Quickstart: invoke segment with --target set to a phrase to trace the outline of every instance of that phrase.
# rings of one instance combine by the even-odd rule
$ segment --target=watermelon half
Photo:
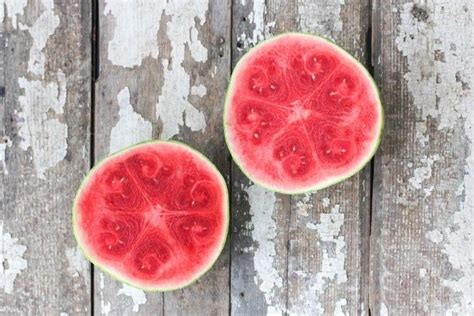
[[[229,217],[228,193],[224,179],[214,165],[201,154],[186,145],[176,142],[155,141],[140,144],[130,147],[107,158],[94,167],[83,182],[74,201],[73,214],[73,226],[76,239],[87,258],[93,263],[117,279],[141,289],[165,291],[184,287],[200,277],[213,265],[224,246],[228,229]]]
[[[371,76],[363,66],[342,48],[319,36],[295,33],[286,33],[263,42],[250,50],[237,64],[232,75],[225,102],[224,123],[226,142],[233,158],[243,172],[253,181],[273,191],[291,194],[318,190],[348,178],[360,170],[373,156],[379,144],[383,127],[383,111],[377,88]]]

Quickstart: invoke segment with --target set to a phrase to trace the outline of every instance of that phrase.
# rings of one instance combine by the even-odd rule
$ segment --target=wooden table
[[[474,137],[474,3],[470,0],[428,0],[415,3],[402,0],[249,0],[147,1],[103,0],[99,4],[77,0],[4,0],[0,5],[2,22],[0,32],[0,116],[3,141],[0,145],[0,315],[8,315],[156,315],[369,315],[413,315],[474,315],[474,157],[472,152]],[[269,192],[249,182],[232,162],[224,144],[221,116],[225,89],[233,66],[248,48],[264,39],[288,30],[321,34],[333,39],[368,66],[381,90],[386,113],[384,138],[372,164],[349,180],[313,194],[289,196]],[[227,178],[232,199],[232,222],[227,246],[213,269],[193,286],[170,293],[145,293],[110,279],[84,260],[71,234],[71,203],[79,183],[94,162],[127,145],[150,138],[177,139],[192,145],[208,155]]]

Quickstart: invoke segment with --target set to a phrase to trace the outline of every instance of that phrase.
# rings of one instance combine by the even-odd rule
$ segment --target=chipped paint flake
[[[324,213],[320,215],[320,223],[316,224],[316,230],[319,235],[321,254],[321,265],[318,272],[314,273],[307,271],[303,272],[307,286],[306,290],[302,293],[298,299],[300,303],[293,305],[291,310],[289,311],[291,315],[305,315],[309,309],[315,314],[319,315],[324,313],[323,303],[319,299],[324,293],[326,286],[329,282],[334,282],[338,287],[347,281],[347,273],[344,266],[346,258],[346,245],[344,237],[341,233],[341,229],[344,223],[344,214],[340,209],[340,205],[333,205],[331,209],[330,213]],[[339,299],[341,311],[344,302],[344,298]]]
[[[322,199],[322,203],[323,207],[328,207],[330,204],[330,199],[326,197]]]
[[[37,177],[45,179],[44,174],[48,168],[53,167],[65,157],[67,150],[67,135],[68,137],[67,125],[61,122],[66,98],[66,77],[60,69],[57,74],[57,82],[52,82],[48,83],[38,80],[28,80],[24,77],[18,78],[18,83],[23,92],[18,98],[19,103],[22,111],[17,113],[19,130],[19,135],[22,139],[20,142],[20,148],[26,150],[31,147],[33,159]]]
[[[387,316],[389,315],[387,306],[382,302],[381,301],[380,308],[380,316]]]
[[[206,62],[208,55],[207,48],[202,45],[198,38],[198,34],[197,25],[202,26],[206,20],[206,14],[208,6],[208,0],[199,0],[190,5],[184,2],[169,2],[165,8],[165,13],[170,16],[170,21],[167,22],[167,35],[170,40],[171,48],[171,58],[162,60],[164,72],[164,83],[161,89],[162,93],[159,97],[158,103],[156,107],[156,114],[162,123],[161,139],[169,139],[179,133],[179,126],[186,126],[193,131],[204,131],[206,126],[204,114],[192,105],[188,100],[190,93],[191,80],[190,76],[183,67],[186,49],[190,51],[191,55],[195,62]]]
[[[419,271],[420,278],[424,278],[426,276],[427,272],[427,270],[423,268],[422,267]]]
[[[133,303],[133,312],[139,312],[140,305],[147,303],[147,299],[144,291],[135,288],[125,284],[123,284],[123,287],[118,291],[117,295],[123,295],[127,296],[131,298]]]
[[[441,157],[437,154],[427,157],[426,156],[421,158],[420,161],[422,165],[421,167],[415,168],[413,173],[413,177],[409,178],[409,182],[414,188],[419,190],[423,188],[422,183],[426,180],[430,179],[432,174],[432,170],[434,162],[438,161]],[[425,191],[425,195],[430,195],[433,188],[424,188],[429,191]]]
[[[271,32],[277,23],[274,21],[266,23],[265,22],[266,7],[265,0],[254,0],[252,3],[253,7],[248,16],[247,19],[248,22],[254,25],[251,36],[249,36],[245,33],[238,35],[237,40],[242,43],[241,49],[246,49],[256,45],[260,42],[271,36]],[[246,1],[241,1],[241,6],[246,6]]]
[[[308,211],[309,211],[313,208],[312,199],[312,194],[308,194],[310,193],[306,194],[305,194],[302,199],[297,201],[296,206],[297,214],[301,216],[306,217],[309,215]]]
[[[22,15],[25,8],[26,8],[28,1],[26,0],[3,0],[0,4],[0,22],[4,23],[3,22],[5,17],[10,17],[11,19],[12,24],[13,28],[17,28],[17,15]],[[6,13],[4,10],[6,7]]]
[[[309,32],[317,34],[326,34],[330,37],[334,37],[335,34],[341,34],[343,27],[343,20],[340,15],[342,7],[345,3],[345,0],[328,1],[324,3],[324,7],[321,6],[321,2],[313,1],[299,0],[297,6],[299,19],[299,23],[303,32]]]
[[[276,266],[276,249],[275,240],[277,236],[277,230],[275,221],[273,218],[274,206],[276,201],[276,197],[274,193],[267,191],[261,187],[256,185],[252,185],[246,189],[251,212],[253,228],[251,234],[255,243],[254,262],[255,272],[256,270],[255,282],[264,295],[268,308],[267,315],[281,315],[283,308],[276,296],[277,292],[283,285],[283,280]]]
[[[106,316],[109,315],[109,314],[111,310],[111,306],[110,302],[105,302],[104,296],[105,280],[104,273],[100,272],[99,271],[100,287],[100,292],[99,290],[100,296],[100,306],[101,314]]]
[[[132,67],[141,65],[143,59],[150,56],[156,59],[159,53],[159,48],[157,39],[161,16],[164,9],[164,2],[160,1],[147,1],[143,0],[135,1],[114,1],[106,0],[104,7],[103,15],[109,15],[113,16],[115,26],[112,39],[108,43],[107,55],[112,64],[125,67]]]
[[[11,234],[4,231],[4,225],[2,220],[0,223],[0,290],[2,290],[8,294],[12,294],[14,289],[14,282],[16,278],[21,272],[27,268],[27,261],[23,257],[26,250],[26,246],[19,244],[17,238],[12,238]]]
[[[334,312],[334,316],[343,316],[346,314],[343,311],[343,306],[346,306],[347,304],[347,300],[343,298],[344,299],[339,299],[336,303]]]
[[[466,34],[458,30],[472,29],[472,13],[474,9],[472,1],[462,1],[458,5],[442,0],[432,0],[429,5],[430,12],[421,18],[416,13],[415,3],[406,3],[401,7],[399,28],[396,43],[398,48],[406,59],[409,71],[404,76],[418,114],[427,126],[419,129],[424,132],[430,124],[429,119],[437,124],[438,130],[443,130],[449,133],[456,131],[463,122],[467,143],[474,144],[474,97],[468,84],[474,81],[472,58],[472,41],[466,38]],[[464,176],[464,184],[448,179],[443,179],[439,185],[445,185],[451,189],[457,188],[455,195],[463,198],[458,210],[446,209],[447,218],[441,222],[443,233],[430,233],[426,236],[437,241],[442,253],[446,254],[453,271],[442,279],[442,284],[451,292],[449,302],[450,306],[446,306],[446,315],[466,315],[474,309],[474,294],[472,282],[474,271],[474,254],[472,246],[474,243],[473,224],[474,195],[469,193],[474,191],[474,152],[471,144],[469,155],[465,161]],[[421,142],[425,141],[423,132],[416,135]],[[421,179],[430,172],[421,172]],[[414,181],[415,186],[420,186],[418,181]]]
[[[76,247],[66,249],[65,254],[69,264],[68,268],[68,272],[74,277],[78,277],[82,276],[84,279],[84,283],[87,283],[87,279],[89,276],[89,268],[88,270],[89,265],[88,261],[84,258],[80,250]]]
[[[203,85],[202,84],[195,86],[191,87],[191,94],[194,95],[201,97],[204,97],[207,93],[206,87]]]
[[[124,87],[117,95],[117,99],[119,106],[119,120],[111,130],[110,143],[110,152],[115,152],[138,142],[150,139],[152,135],[152,123],[146,120],[139,114],[135,112],[130,102],[130,93],[128,87]]]
[[[316,230],[318,228],[317,224],[311,222],[307,222],[306,225],[307,228],[311,230]]]
[[[6,163],[6,158],[5,154],[7,147],[11,147],[12,145],[12,143],[9,137],[5,136],[4,136],[0,143],[0,160],[3,170],[3,174],[7,175],[8,173],[8,171]]]
[[[434,243],[439,243],[443,241],[443,236],[441,232],[437,230],[433,230],[426,233],[426,238]]]

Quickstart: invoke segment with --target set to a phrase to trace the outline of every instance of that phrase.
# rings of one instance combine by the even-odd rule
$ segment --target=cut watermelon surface
[[[183,287],[194,281],[208,270],[216,260],[224,245],[228,229],[229,217],[228,195],[225,181],[215,166],[200,153],[181,143],[156,141],[137,145],[124,150],[104,160],[89,173],[78,191],[73,207],[73,222],[74,232],[79,245],[89,260],[116,278],[122,281],[145,290],[159,290],[164,291]]]
[[[232,75],[225,102],[224,123],[226,142],[235,162],[251,180],[271,190],[291,194],[318,190],[348,178],[361,169],[373,156],[379,144],[383,127],[383,111],[377,89],[368,71],[349,54],[332,42],[317,36],[294,33],[287,33],[268,40],[251,49],[237,64]]]

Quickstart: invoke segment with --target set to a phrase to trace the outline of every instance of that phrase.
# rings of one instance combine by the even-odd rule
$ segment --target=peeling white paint
[[[426,233],[426,238],[434,243],[439,243],[443,241],[443,236],[441,232],[437,230],[433,230]]]
[[[206,21],[206,13],[209,5],[207,0],[201,0],[190,3],[179,1],[149,1],[141,0],[136,2],[124,1],[106,1],[104,8],[104,14],[113,16],[115,23],[114,36],[108,44],[108,58],[113,64],[128,67],[140,66],[145,57],[157,58],[159,54],[158,35],[161,18],[163,14],[170,16],[166,26],[167,35],[170,41],[171,50],[169,59],[162,59],[164,81],[156,108],[156,115],[162,122],[161,139],[169,139],[179,133],[179,126],[186,126],[193,131],[204,131],[206,126],[204,114],[192,105],[188,100],[191,93],[202,97],[206,94],[205,86],[201,85],[191,89],[191,78],[184,68],[185,52],[189,52],[194,61],[199,63],[207,61],[208,52],[199,39],[198,25],[202,26]],[[135,20],[141,23],[130,23]]]
[[[322,199],[322,203],[323,207],[328,207],[330,204],[330,199],[326,197]]]
[[[283,280],[276,265],[276,251],[275,240],[277,236],[277,229],[275,221],[273,218],[274,207],[276,200],[275,194],[266,190],[259,186],[254,184],[247,188],[248,200],[250,207],[250,212],[252,219],[253,228],[251,234],[255,243],[254,262],[255,272],[256,270],[255,282],[264,296],[268,307],[267,315],[282,315],[284,307],[276,296],[277,291],[283,286]]]
[[[19,128],[19,135],[22,139],[20,142],[20,148],[26,150],[31,146],[35,169],[38,177],[44,179],[44,174],[46,170],[54,166],[64,158],[67,152],[67,135],[68,137],[67,125],[63,123],[59,119],[64,112],[64,107],[66,99],[66,77],[60,69],[57,74],[57,82],[46,83],[40,80],[28,80],[24,77],[18,78],[18,83],[23,92],[17,99],[22,110],[22,112],[17,113],[19,120],[18,124]]]
[[[193,131],[204,131],[206,126],[204,114],[196,108],[187,100],[190,93],[190,76],[183,67],[184,58],[186,49],[189,49],[192,57],[196,62],[205,62],[207,59],[207,48],[202,45],[198,38],[197,23],[202,26],[206,20],[206,14],[208,7],[208,0],[199,0],[190,5],[184,2],[168,2],[165,8],[165,13],[171,17],[167,24],[167,35],[171,42],[171,58],[162,60],[164,71],[164,82],[156,109],[156,114],[162,123],[161,139],[168,139],[179,133],[179,126],[185,125]]]
[[[460,29],[469,29],[469,25],[462,27],[456,25],[461,22],[452,17],[466,16],[462,5],[447,5],[445,0],[432,0],[430,6],[438,11],[432,13],[436,18],[437,24],[431,21],[421,22],[412,15],[413,3],[404,4],[400,14],[401,22],[399,26],[399,33],[396,39],[397,46],[406,58],[410,69],[404,76],[415,105],[422,111],[422,117],[426,118],[430,116],[438,121],[438,129],[451,128],[456,125],[466,103],[466,95],[463,90],[462,83],[457,80],[457,71],[462,73],[469,68],[464,65],[467,61],[462,57],[468,55],[470,42],[465,40],[464,35],[459,32]],[[435,50],[444,53],[444,59],[435,58]],[[451,43],[456,43],[457,52],[451,51]],[[419,134],[422,140],[426,137]],[[459,55],[459,51],[467,52]],[[463,78],[468,78],[468,74]]]
[[[0,22],[4,23],[4,19],[7,17],[11,17],[12,26],[13,28],[17,28],[17,15],[22,15],[25,8],[26,8],[28,0],[3,0],[0,4]],[[6,13],[4,10],[6,7]]]
[[[343,298],[344,299],[338,299],[340,300],[336,301],[336,304],[334,312],[334,316],[344,316],[345,314],[342,309],[342,307],[347,305],[347,300]]]
[[[132,1],[114,1],[106,0],[104,6],[104,15],[113,15],[115,26],[113,36],[108,45],[107,55],[112,64],[127,67],[132,67],[141,65],[143,59],[149,56],[156,59],[159,53],[158,38],[158,32],[162,13],[164,9],[165,1],[148,1],[144,0]]]
[[[89,268],[88,270],[89,265],[88,261],[84,258],[81,252],[77,247],[72,247],[74,248],[69,248],[65,250],[66,257],[68,261],[69,266],[68,267],[68,272],[74,277],[78,277],[82,276],[84,279],[84,283],[87,283],[87,279],[89,276]]]
[[[474,6],[472,1],[461,1],[455,4],[441,0],[431,0],[426,21],[418,20],[412,12],[415,3],[407,3],[403,5],[400,14],[399,35],[396,40],[397,46],[406,58],[409,71],[404,75],[415,106],[422,119],[427,122],[430,117],[437,123],[438,130],[455,131],[464,121],[464,132],[470,144],[474,144],[474,97],[470,86],[474,81],[472,39],[460,30],[472,29]],[[448,179],[442,181],[440,185],[444,182],[452,188],[457,188],[456,196],[463,196],[465,200],[460,203],[459,211],[447,210],[449,226],[444,220],[442,224],[443,233],[430,234],[426,237],[438,241],[442,252],[447,255],[449,264],[451,264],[454,273],[442,280],[442,284],[454,293],[449,295],[451,306],[446,306],[446,315],[456,314],[463,315],[470,313],[473,309],[474,293],[472,277],[474,273],[474,243],[473,224],[474,198],[474,169],[474,150],[471,145],[470,154],[465,163],[464,176],[464,183],[454,183]],[[424,142],[423,136],[417,133],[419,140]],[[418,186],[418,181],[413,182]],[[420,7],[424,4],[416,4]]]
[[[265,23],[266,5],[264,0],[254,0],[252,3],[253,7],[250,13],[247,17],[247,22],[254,25],[251,36],[247,36],[247,34],[243,33],[238,36],[236,40],[240,41],[243,45],[242,49],[246,49],[250,47],[254,46],[260,42],[271,36],[271,30],[275,27],[276,23],[275,21]],[[246,7],[246,0],[241,1],[241,5]]]
[[[432,174],[433,163],[439,160],[440,156],[436,153],[435,155],[426,157],[422,157],[420,160],[422,166],[414,169],[413,173],[413,177],[408,179],[409,183],[416,189],[423,189],[422,183],[426,180],[430,179]],[[431,186],[431,191],[428,187],[428,193],[426,190],[424,194],[430,195],[433,188]]]
[[[41,14],[35,21],[31,27],[26,27],[33,40],[33,44],[29,52],[28,71],[33,74],[42,76],[44,75],[45,67],[46,57],[42,51],[46,46],[48,40],[51,35],[54,34],[55,29],[60,25],[59,17],[54,14],[54,0],[42,0],[44,10]]]
[[[100,272],[99,271],[100,287],[100,292],[99,290],[100,296],[100,306],[101,314],[108,316],[111,310],[111,306],[110,302],[105,302],[104,296],[105,280],[104,273]]]
[[[297,201],[296,206],[297,214],[301,216],[306,217],[309,215],[308,211],[309,211],[313,208],[312,199],[312,194],[308,193],[309,194],[305,194],[302,199]]]
[[[131,298],[133,303],[133,312],[139,312],[140,305],[147,303],[147,299],[144,291],[137,289],[126,284],[123,284],[123,287],[119,290],[117,295],[123,295],[127,296]]]
[[[54,166],[65,157],[67,150],[67,125],[60,121],[66,99],[66,79],[64,73],[59,69],[56,74],[56,80],[48,83],[44,79],[46,57],[43,52],[50,37],[59,25],[59,17],[54,14],[54,0],[42,0],[41,13],[36,19],[31,26],[18,23],[20,30],[28,32],[32,39],[32,45],[29,51],[28,70],[28,75],[39,79],[31,80],[25,76],[18,79],[19,88],[23,90],[22,94],[17,98],[22,111],[17,113],[20,141],[20,148],[26,151],[31,148],[37,178],[45,179],[44,174],[46,170]],[[25,6],[23,0],[14,5],[16,14],[20,14]]]
[[[11,234],[4,231],[4,225],[3,221],[0,221],[0,289],[9,294],[13,293],[15,279],[21,272],[27,268],[27,261],[23,257],[26,250],[26,246],[19,244],[17,238],[12,238]]]
[[[69,315],[65,312],[61,312],[60,315],[61,316],[67,316]]]
[[[324,314],[323,303],[319,299],[326,289],[327,282],[334,282],[337,286],[347,282],[347,272],[344,267],[346,258],[346,245],[344,237],[341,233],[341,229],[344,223],[344,213],[340,211],[340,205],[333,205],[330,213],[324,213],[320,215],[320,222],[316,226],[316,230],[319,235],[321,254],[321,264],[318,273],[304,272],[305,277],[309,280],[306,281],[307,286],[306,291],[302,292],[299,298],[300,304],[295,304],[290,311],[290,315],[305,315],[309,309],[315,315]],[[340,300],[341,312],[344,301],[342,297]]]
[[[191,94],[194,95],[201,97],[203,97],[207,94],[207,90],[205,86],[201,84],[200,85],[194,86],[191,87]]]
[[[119,106],[119,120],[111,130],[110,143],[110,152],[115,152],[138,142],[150,139],[152,135],[152,123],[146,120],[139,114],[135,112],[130,102],[130,93],[128,87],[124,87],[117,95],[117,99]]]
[[[342,33],[343,27],[343,23],[340,15],[342,7],[345,3],[345,0],[326,1],[322,7],[320,2],[314,1],[299,0],[297,6],[300,27],[302,32],[308,32],[318,34],[325,34],[329,37],[333,35]]]

